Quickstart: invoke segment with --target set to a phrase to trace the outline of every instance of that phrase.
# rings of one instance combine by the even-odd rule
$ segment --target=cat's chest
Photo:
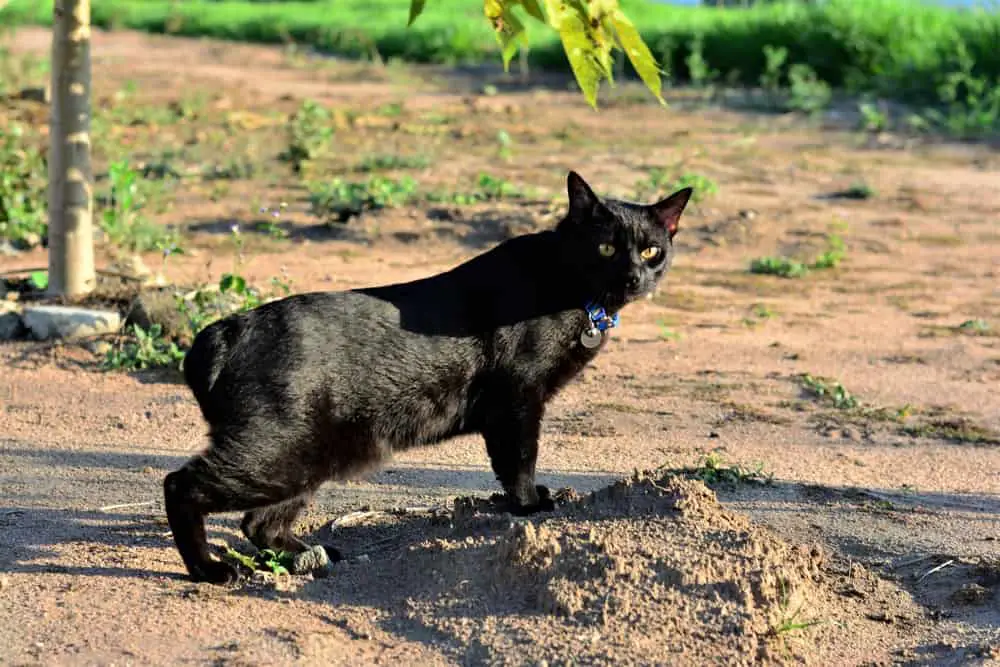
[[[537,323],[525,337],[520,356],[521,368],[532,380],[544,386],[547,393],[554,392],[578,374],[588,363],[592,361],[606,344],[608,334],[594,331],[585,315],[574,313],[564,313]]]

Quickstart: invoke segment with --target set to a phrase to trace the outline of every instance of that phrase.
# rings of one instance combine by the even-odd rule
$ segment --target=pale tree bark
[[[50,149],[48,154],[49,252],[49,294],[75,296],[90,292],[96,285],[94,256],[92,176],[90,134],[91,95],[90,22],[90,0],[54,0],[51,73]]]

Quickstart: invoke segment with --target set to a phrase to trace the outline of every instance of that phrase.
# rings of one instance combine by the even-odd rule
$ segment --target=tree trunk
[[[96,282],[94,259],[92,176],[90,136],[90,98],[91,76],[90,43],[90,0],[55,0],[53,11],[51,110],[50,115],[50,146],[48,156],[49,192],[49,294],[73,296],[87,293],[94,289]]]

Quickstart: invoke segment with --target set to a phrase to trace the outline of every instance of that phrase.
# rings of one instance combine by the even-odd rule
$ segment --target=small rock
[[[176,298],[173,292],[168,290],[152,290],[142,292],[132,303],[125,322],[126,326],[130,327],[134,324],[145,330],[149,330],[152,325],[159,324],[164,335],[169,336],[175,336],[185,332],[186,318],[178,307]]]
[[[857,429],[850,427],[846,427],[841,431],[841,435],[843,439],[857,442],[861,440],[861,435]]]
[[[969,583],[964,585],[953,593],[951,597],[953,601],[959,604],[974,605],[984,603],[990,596],[990,589],[975,583]]]
[[[132,255],[111,265],[112,269],[124,275],[134,278],[144,278],[152,275],[152,271],[148,267],[139,255]]]
[[[295,556],[293,561],[291,570],[292,574],[300,575],[310,573],[317,578],[321,578],[329,575],[331,567],[329,557],[325,549],[322,545],[315,545],[308,550],[300,553]]]
[[[21,100],[41,103],[47,105],[50,101],[50,88],[48,84],[44,86],[22,88],[17,94],[17,98]]]
[[[356,561],[360,563],[366,563],[370,562],[370,557],[366,554],[362,554],[358,556],[357,555]]]
[[[68,339],[76,337],[113,333],[117,331],[121,324],[121,317],[117,312],[60,306],[37,306],[23,309],[22,321],[35,339],[44,340],[57,338]]]
[[[15,303],[10,301],[0,301],[0,341],[5,340],[14,340],[23,337],[25,333],[25,328],[20,314]]]
[[[41,245],[42,239],[40,235],[34,232],[27,232],[22,235],[19,243],[16,246],[20,245],[21,249],[28,250]]]
[[[108,352],[112,349],[111,343],[104,341],[95,341],[87,344],[87,349],[97,356],[107,356]]]

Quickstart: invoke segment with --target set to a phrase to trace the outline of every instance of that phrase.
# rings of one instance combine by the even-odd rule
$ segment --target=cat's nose
[[[630,290],[636,290],[639,286],[641,281],[639,276],[636,274],[630,274],[626,280],[626,287]]]

